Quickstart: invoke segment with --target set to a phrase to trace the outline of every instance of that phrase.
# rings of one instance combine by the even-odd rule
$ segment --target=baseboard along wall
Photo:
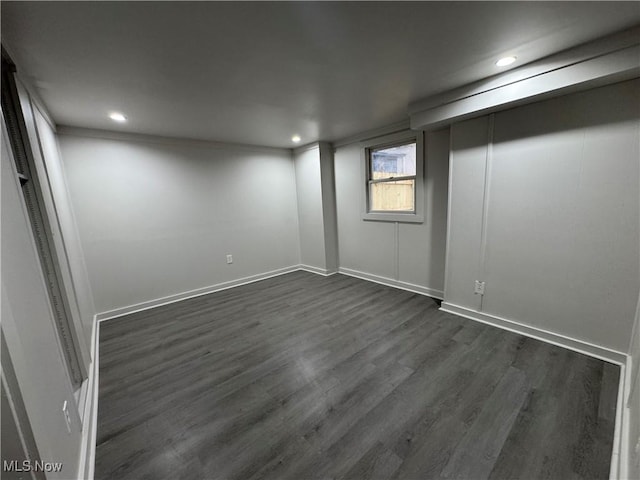
[[[627,360],[627,354],[577,339],[527,325],[508,319],[480,312],[447,302],[443,302],[441,308],[443,311],[520,334],[529,337],[533,338],[581,353],[602,360],[619,365],[625,365]]]
[[[336,270],[329,270],[303,264],[298,265],[298,270],[306,271],[312,273],[318,274],[324,276],[329,276],[338,273],[338,271]]]
[[[444,296],[444,291],[429,288],[368,273],[341,267],[337,272],[300,264],[202,288],[96,314],[94,318],[92,345],[92,362],[88,382],[88,390],[84,407],[82,447],[78,478],[92,480],[94,476],[97,430],[99,367],[99,340],[100,322],[120,317],[129,314],[247,284],[301,270],[320,275],[327,276],[338,273],[442,300]],[[610,479],[622,478],[626,470],[625,463],[628,458],[628,427],[624,424],[630,420],[625,413],[623,398],[629,387],[626,371],[629,355],[576,339],[522,324],[514,321],[474,311],[451,303],[443,302],[441,307],[443,311],[533,338],[613,363],[621,366],[619,390]]]
[[[384,285],[401,289],[420,294],[441,300],[445,297],[443,291],[393,279],[355,270],[347,268],[339,267],[338,273],[370,281]]]
[[[619,381],[613,444],[609,479],[616,480],[628,478],[627,465],[631,446],[629,442],[629,415],[624,400],[629,389],[630,376],[628,376],[630,356],[624,353],[598,346],[594,344],[526,325],[507,319],[479,312],[443,301],[440,310],[459,316],[490,325],[555,345],[615,364],[620,365],[620,377]]]
[[[160,306],[224,290],[238,286],[293,272],[301,269],[299,265],[287,267],[222,283],[160,298],[104,312],[96,315],[98,321],[102,321],[146,310]],[[320,272],[309,270],[313,273],[318,273]]]
[[[78,472],[78,478],[81,480],[93,480],[94,476],[97,432],[97,424],[99,384],[99,338],[100,324],[95,314],[93,318],[92,339],[92,348],[91,355],[92,361],[89,369],[87,393],[83,407],[82,434],[80,458]]]

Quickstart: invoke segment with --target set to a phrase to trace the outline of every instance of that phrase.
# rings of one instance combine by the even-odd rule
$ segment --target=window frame
[[[425,170],[424,143],[424,133],[420,131],[404,131],[370,139],[362,142],[362,159],[364,187],[362,197],[362,219],[366,221],[377,221],[411,223],[424,223],[424,174]],[[403,145],[411,143],[416,143],[416,176],[411,175],[381,180],[372,180],[371,175],[371,151]],[[388,183],[392,181],[415,179],[414,196],[414,211],[376,211],[370,209],[370,192],[372,183]]]

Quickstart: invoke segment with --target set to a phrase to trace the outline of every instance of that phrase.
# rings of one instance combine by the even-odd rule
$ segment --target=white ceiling
[[[502,72],[493,62],[506,54],[518,55],[516,67],[564,49],[640,23],[640,2],[188,2],[2,2],[2,40],[23,74],[34,85],[57,124],[290,148],[292,134],[300,134],[303,144],[319,140],[334,140],[406,119],[408,103]],[[130,120],[122,126],[114,123],[106,117],[111,110],[122,111]]]

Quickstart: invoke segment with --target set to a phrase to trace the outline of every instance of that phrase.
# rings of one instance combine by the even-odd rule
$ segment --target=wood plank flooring
[[[101,323],[100,372],[96,479],[295,479],[545,479],[608,478],[613,436],[619,367],[586,356],[440,311],[431,298],[341,275],[323,277],[304,272],[296,272]]]

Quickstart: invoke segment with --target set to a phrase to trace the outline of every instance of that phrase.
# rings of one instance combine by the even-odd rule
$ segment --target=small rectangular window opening
[[[416,158],[417,146],[415,142],[369,149],[368,174],[369,191],[368,196],[368,212],[383,212],[416,213]]]

